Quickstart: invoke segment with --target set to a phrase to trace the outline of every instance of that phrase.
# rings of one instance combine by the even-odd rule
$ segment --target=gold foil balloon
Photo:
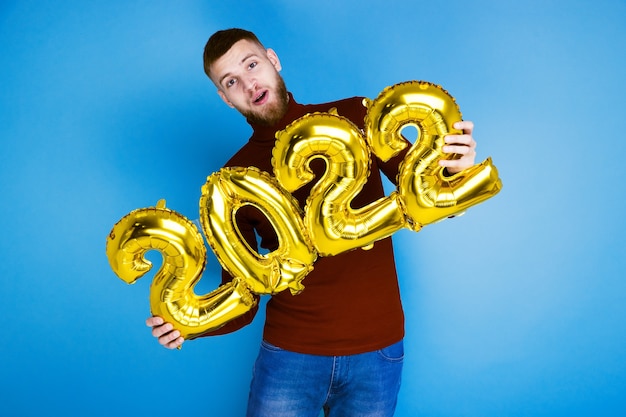
[[[150,306],[152,314],[161,317],[167,322],[173,323],[185,339],[192,339],[221,326],[251,309],[256,302],[244,280],[236,278],[231,282],[203,296],[194,295],[193,288],[200,278],[206,263],[206,251],[202,237],[194,224],[183,216],[165,207],[165,203],[162,199],[155,207],[138,209],[131,212],[114,225],[107,239],[106,252],[111,268],[124,281],[131,284],[144,275],[152,268],[152,264],[143,257],[149,250],[155,250],[163,254],[163,264],[154,277],[150,291]]]
[[[124,282],[133,283],[152,267],[143,256],[152,249],[163,254],[163,266],[156,272],[150,291],[150,304],[152,313],[175,325],[185,339],[191,339],[216,329],[251,309],[257,303],[253,294],[273,294],[288,289],[295,295],[303,290],[302,280],[312,269],[318,255],[330,256],[361,247],[366,248],[406,226],[418,231],[423,226],[459,213],[495,195],[503,186],[490,159],[451,176],[444,175],[444,168],[438,165],[439,159],[455,157],[442,152],[445,135],[463,133],[451,127],[463,118],[454,99],[439,86],[424,82],[412,81],[388,87],[373,101],[366,99],[365,137],[351,121],[331,112],[305,115],[277,133],[271,161],[276,179],[255,168],[224,168],[208,177],[200,201],[200,217],[207,240],[223,267],[234,277],[232,281],[203,296],[194,295],[193,288],[205,269],[206,251],[202,237],[193,223],[160,202],[157,206],[132,211],[114,226],[108,238],[106,251],[112,269]],[[386,162],[408,145],[400,135],[406,126],[416,126],[419,135],[400,166],[397,191],[359,209],[351,209],[351,201],[361,190],[369,174],[370,151]],[[236,223],[236,212],[248,205],[259,209],[272,225],[278,238],[278,248],[267,254],[261,255],[247,243]],[[316,157],[326,161],[326,171],[313,187],[303,212],[290,194],[315,178],[308,164]]]
[[[305,207],[305,224],[317,251],[323,256],[330,256],[360,247],[366,247],[404,227],[404,218],[395,193],[388,197],[382,198],[360,209],[351,208],[352,199],[359,194],[369,175],[370,157],[368,147],[359,129],[347,119],[331,113],[313,113],[300,118],[288,125],[284,130],[277,132],[272,161],[275,175],[282,186],[292,192],[313,179],[314,175],[308,166],[312,158],[323,158],[326,163],[326,171],[313,187]]]
[[[317,255],[306,232],[296,200],[279,186],[268,174],[252,167],[248,168],[225,168],[209,176],[203,188],[200,203],[201,221],[208,241],[222,265],[233,276],[242,278],[256,294],[273,294],[289,288],[292,294],[297,294],[304,288],[301,281],[312,269]],[[266,255],[262,255],[253,250],[243,238],[237,227],[235,220],[235,212],[245,205],[251,205],[259,209],[268,219],[273,226],[278,236],[279,247]]]
[[[423,226],[460,213],[498,193],[502,185],[495,167],[490,158],[479,164],[451,176],[444,175],[444,168],[438,165],[439,159],[455,157],[447,155],[442,151],[445,135],[463,133],[452,127],[455,122],[462,120],[462,115],[454,99],[440,86],[426,82],[412,81],[395,85],[384,89],[374,101],[364,100],[368,110],[365,122],[368,142],[374,154],[383,160],[387,160],[396,154],[406,146],[406,142],[401,139],[401,130],[407,126],[415,126],[418,131],[418,137],[401,164],[398,180],[398,190],[408,222],[414,230],[418,230]]]

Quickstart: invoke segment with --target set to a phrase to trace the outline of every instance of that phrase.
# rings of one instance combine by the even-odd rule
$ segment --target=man
[[[371,250],[356,249],[335,256],[318,258],[311,273],[304,279],[305,290],[295,297],[286,290],[275,295],[267,304],[266,320],[260,352],[255,364],[248,405],[247,416],[317,416],[323,407],[327,416],[393,416],[400,384],[403,353],[404,319],[399,292],[391,239],[387,238],[376,242]],[[227,162],[226,166],[254,166],[271,174],[271,155],[276,132],[306,113],[328,111],[333,108],[361,128],[366,111],[361,98],[356,97],[318,105],[300,105],[287,90],[279,71],[283,68],[277,55],[272,49],[265,49],[253,33],[240,29],[217,31],[207,42],[204,53],[204,68],[224,102],[244,115],[254,131],[248,142]],[[261,238],[260,246],[273,251],[278,245],[276,233],[265,217],[253,206],[245,206],[237,212],[237,222],[243,236],[252,247],[256,247],[255,231]],[[476,143],[472,137],[473,123],[463,120],[456,125],[464,134],[447,136],[444,152],[460,154],[460,159],[439,161],[451,174],[474,165]],[[361,207],[384,196],[380,171],[394,181],[406,151],[386,162],[373,157],[370,177],[352,206]],[[159,317],[151,317],[146,322],[161,345],[171,349],[179,347],[184,342],[178,331]],[[257,311],[253,311],[228,323],[211,335],[234,331],[250,322]],[[314,182],[292,193],[303,206]],[[319,179],[326,166],[316,159],[311,166]],[[224,274],[224,283],[232,278]]]

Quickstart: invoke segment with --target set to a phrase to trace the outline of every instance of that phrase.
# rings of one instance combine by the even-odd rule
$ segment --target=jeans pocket
[[[261,347],[266,350],[274,352],[278,352],[283,351],[283,349],[272,344],[264,340],[262,340],[261,343]]]
[[[385,360],[391,362],[402,362],[404,357],[404,351],[403,342],[402,340],[398,342],[387,347],[381,349],[377,351],[380,357]]]

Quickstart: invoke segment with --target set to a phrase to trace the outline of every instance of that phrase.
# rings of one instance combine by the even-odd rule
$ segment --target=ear
[[[280,63],[280,61],[275,51],[270,48],[269,47],[266,51],[267,56],[270,61],[277,71],[281,71],[282,67]]]
[[[231,103],[223,92],[224,91],[222,91],[218,89],[217,92],[220,97],[229,107],[234,108],[234,105]]]

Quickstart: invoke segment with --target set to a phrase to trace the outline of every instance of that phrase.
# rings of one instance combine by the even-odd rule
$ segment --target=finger
[[[474,123],[471,121],[461,121],[454,123],[453,127],[455,128],[463,131],[463,133],[471,135],[474,129]]]
[[[450,168],[457,168],[461,163],[459,159],[454,160],[454,159],[449,160],[445,159],[443,159],[439,161],[439,165],[443,167]]]
[[[450,159],[443,159],[439,160],[439,165],[441,166],[452,167],[467,167],[472,166],[474,162],[472,158],[468,156],[464,156],[460,158]]]
[[[163,346],[169,349],[176,349],[183,345],[184,339],[185,338],[179,337],[174,340],[170,342]]]
[[[462,159],[458,160],[440,160],[439,165],[447,169],[450,174],[455,174],[464,170],[474,165]]]
[[[445,144],[460,144],[464,145],[469,146],[471,145],[473,141],[473,137],[471,135],[467,135],[463,134],[464,135],[446,135],[444,139]]]
[[[172,324],[168,323],[161,324],[163,325],[153,327],[152,334],[154,337],[159,338],[171,332],[174,328]]]
[[[472,149],[468,146],[462,145],[447,145],[442,148],[443,153],[453,154],[466,155],[470,153]]]
[[[149,327],[153,327],[158,326],[164,323],[163,319],[161,317],[155,316],[150,316],[146,321],[146,325]]]
[[[182,339],[180,332],[178,330],[174,330],[158,338],[159,342],[159,343],[165,347],[171,348],[170,346],[178,347],[177,346],[177,339]]]

